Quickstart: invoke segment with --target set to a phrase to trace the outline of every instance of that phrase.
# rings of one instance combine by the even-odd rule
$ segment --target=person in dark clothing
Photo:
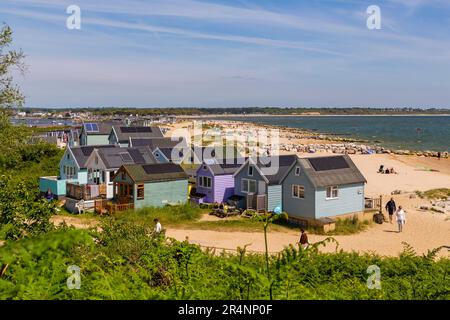
[[[45,198],[49,201],[53,200],[53,194],[50,188],[49,187],[45,195]]]
[[[392,223],[393,217],[394,214],[397,209],[396,206],[396,204],[393,198],[391,198],[390,201],[387,202],[385,208],[389,215],[389,219],[390,223]]]
[[[309,244],[308,237],[304,229],[302,227],[301,232],[300,240],[299,242],[301,246],[305,249],[309,246]]]

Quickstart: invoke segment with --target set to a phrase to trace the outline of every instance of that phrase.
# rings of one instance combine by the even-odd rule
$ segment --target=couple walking
[[[406,222],[406,219],[405,212],[402,207],[403,206],[396,207],[396,203],[392,197],[387,203],[385,207],[388,212],[389,216],[389,220],[392,225],[393,217],[395,215],[398,226],[398,232],[402,232],[403,228],[403,226]]]

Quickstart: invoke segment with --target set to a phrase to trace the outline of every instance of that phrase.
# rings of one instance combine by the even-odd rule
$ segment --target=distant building
[[[110,143],[108,139],[110,135],[112,128],[112,123],[97,122],[99,123],[84,123],[81,129],[80,136],[80,145],[84,146],[85,145],[106,145]]]
[[[163,138],[164,136],[159,127],[138,127],[132,126],[130,127],[118,125],[113,125],[110,133],[108,139],[108,144],[117,144],[123,147],[130,147],[130,139],[143,138]]]

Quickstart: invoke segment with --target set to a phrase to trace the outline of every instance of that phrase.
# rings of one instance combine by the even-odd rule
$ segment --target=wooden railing
[[[380,197],[376,198],[365,198],[365,209],[376,209],[381,210],[382,208],[382,198]]]
[[[120,212],[134,209],[134,203],[116,203],[106,200],[102,199],[100,200],[95,200],[95,212],[99,214],[107,214],[105,213],[113,214],[117,212]]]
[[[77,200],[91,200],[101,198],[105,198],[107,193],[107,188],[106,184],[102,184],[98,185],[98,194],[93,194],[92,191],[91,187],[87,185],[82,185],[68,182],[66,185],[66,193],[67,197],[76,199]]]

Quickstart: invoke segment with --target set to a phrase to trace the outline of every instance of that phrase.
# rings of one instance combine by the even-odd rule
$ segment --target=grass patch
[[[306,229],[313,234],[324,235],[349,235],[359,233],[366,230],[373,222],[369,221],[359,221],[355,216],[354,218],[340,219],[336,221],[335,230],[325,233],[322,228],[318,227],[314,227]]]
[[[446,198],[450,197],[450,189],[448,188],[437,188],[439,189],[434,189],[423,192],[423,195],[428,198],[431,199],[448,199]]]
[[[125,220],[131,222],[150,224],[153,224],[153,221],[156,217],[164,227],[169,225],[174,226],[198,220],[205,211],[204,209],[188,204],[177,206],[153,207],[148,207],[132,211],[126,211],[113,215],[118,220]]]
[[[231,232],[235,231],[248,232],[263,232],[263,226],[262,222],[256,220],[251,218],[234,218],[232,219],[226,219],[215,221],[199,221],[181,225],[181,227],[188,229],[213,230],[211,231],[227,231]],[[278,231],[276,232],[288,231],[294,229],[299,229],[298,227],[286,225],[280,225],[275,223],[269,226],[269,231]]]

